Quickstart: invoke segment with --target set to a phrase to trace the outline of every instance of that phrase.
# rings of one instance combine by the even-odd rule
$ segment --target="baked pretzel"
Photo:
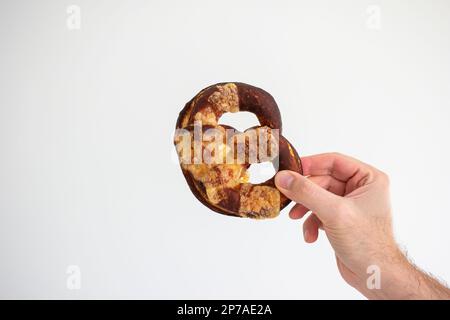
[[[200,202],[216,212],[227,215],[260,219],[276,217],[291,201],[275,188],[274,177],[260,184],[250,184],[247,170],[252,163],[271,161],[276,170],[290,170],[302,173],[301,161],[295,149],[281,134],[282,124],[280,112],[274,98],[264,90],[244,83],[218,83],[202,90],[188,102],[180,113],[176,125],[175,143],[180,161],[182,171],[191,190]],[[226,112],[248,111],[255,114],[261,125],[240,132],[229,126],[218,123],[219,118]]]

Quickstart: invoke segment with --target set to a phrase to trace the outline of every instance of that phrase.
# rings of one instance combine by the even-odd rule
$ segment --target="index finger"
[[[329,175],[341,181],[346,182],[359,173],[362,174],[366,174],[373,171],[371,166],[351,157],[337,153],[325,153],[323,154],[314,155],[301,158],[303,171],[303,175],[310,176],[325,175]]]

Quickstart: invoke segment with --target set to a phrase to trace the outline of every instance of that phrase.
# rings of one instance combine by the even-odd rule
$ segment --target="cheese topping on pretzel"
[[[281,116],[275,100],[270,94],[259,88],[242,83],[221,83],[204,88],[190,101],[186,105],[178,117],[177,129],[185,129],[183,139],[189,143],[196,139],[196,125],[200,123],[202,136],[201,141],[196,141],[187,148],[190,152],[186,157],[181,152],[187,147],[180,147],[177,137],[175,142],[183,172],[191,190],[200,201],[211,209],[223,214],[258,219],[271,218],[276,217],[279,213],[290,201],[275,186],[273,177],[265,182],[256,185],[249,183],[249,176],[248,169],[252,163],[268,161],[272,162],[277,170],[292,170],[302,173],[301,163],[297,153],[290,143],[281,134]],[[260,122],[260,126],[249,129],[241,133],[236,131],[231,134],[231,141],[227,141],[230,126],[217,124],[219,119],[226,112],[233,112],[246,111],[254,113]],[[218,136],[203,138],[210,129],[218,129]],[[205,154],[209,156],[209,161],[204,161]]]

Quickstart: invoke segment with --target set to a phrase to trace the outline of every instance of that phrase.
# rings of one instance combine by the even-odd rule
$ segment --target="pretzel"
[[[281,133],[282,127],[281,115],[274,98],[264,90],[247,84],[234,82],[236,83],[218,83],[202,90],[186,104],[180,113],[176,125],[175,144],[184,176],[192,192],[200,202],[212,210],[225,215],[260,219],[276,217],[290,202],[275,186],[273,177],[263,183],[250,184],[247,170],[251,164],[270,161],[277,170],[290,170],[302,173],[301,161],[295,149]],[[261,125],[239,132],[230,126],[218,123],[220,117],[227,112],[247,111],[255,114]]]

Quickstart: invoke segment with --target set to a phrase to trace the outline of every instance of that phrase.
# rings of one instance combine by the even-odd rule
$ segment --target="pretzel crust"
[[[235,83],[219,83],[208,87],[202,90],[192,99],[188,102],[180,113],[176,125],[177,129],[185,129],[190,132],[192,140],[194,133],[194,124],[201,122],[204,134],[210,127],[225,132],[226,128],[235,130],[231,141],[214,141],[225,157],[234,146],[237,140],[251,133],[259,134],[263,130],[269,133],[269,141],[263,143],[276,143],[279,153],[272,158],[272,162],[278,165],[278,170],[291,170],[302,173],[301,161],[295,149],[281,134],[282,125],[280,112],[276,103],[272,96],[264,90],[247,84],[234,82]],[[189,163],[181,163],[181,169],[192,192],[200,202],[212,210],[225,215],[258,219],[273,218],[279,215],[280,211],[290,203],[289,199],[279,192],[274,183],[274,177],[260,184],[250,184],[247,169],[250,167],[248,149],[244,163],[227,163],[224,158],[211,163],[197,163],[193,160]],[[242,133],[229,126],[217,124],[219,119],[226,112],[233,112],[248,111],[254,113],[260,122],[260,126],[248,129]],[[271,129],[277,129],[279,134],[276,140],[271,133]],[[180,157],[179,141],[174,141]],[[202,153],[209,143],[202,142]],[[258,147],[263,142],[258,138]],[[264,160],[258,158],[257,163]]]

